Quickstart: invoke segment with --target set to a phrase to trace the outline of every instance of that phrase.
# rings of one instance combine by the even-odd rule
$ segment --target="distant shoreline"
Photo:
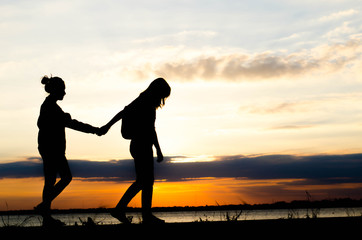
[[[278,202],[270,204],[249,204],[229,205],[197,206],[188,206],[182,207],[178,206],[172,207],[156,207],[152,208],[152,212],[168,212],[191,211],[209,211],[232,210],[254,210],[277,209],[307,209],[330,208],[347,208],[362,207],[362,199],[356,200],[348,198],[343,199],[325,200],[315,201],[301,200],[303,201],[282,202]],[[86,209],[53,209],[51,213],[55,214],[82,213],[100,213],[109,212],[110,208],[90,208]],[[10,210],[8,211],[0,211],[0,215],[17,215],[32,214],[36,214],[34,210]],[[139,208],[134,208],[130,207],[126,210],[129,212],[139,212],[142,210]]]

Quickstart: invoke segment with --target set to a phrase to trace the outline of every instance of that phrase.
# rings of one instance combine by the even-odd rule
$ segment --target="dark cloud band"
[[[351,183],[362,182],[362,154],[347,154],[343,155],[323,155],[303,156],[289,155],[235,156],[218,156],[215,161],[203,162],[172,162],[173,157],[167,157],[165,161],[161,164],[155,163],[155,174],[157,179],[161,179],[169,181],[182,181],[186,179],[194,179],[210,177],[217,178],[274,179],[305,179],[310,182],[327,184],[338,183]],[[104,181],[132,181],[135,177],[133,160],[130,159],[126,160],[97,161],[77,160],[68,160],[74,177],[92,180],[96,179]],[[43,176],[41,158],[28,158],[27,160],[0,164],[0,178],[20,178],[39,177]],[[176,157],[179,159],[183,157]]]

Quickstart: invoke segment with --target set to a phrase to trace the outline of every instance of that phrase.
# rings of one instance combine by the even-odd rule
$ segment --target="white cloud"
[[[326,16],[324,16],[318,19],[318,21],[322,22],[326,22],[330,21],[339,20],[339,19],[355,15],[359,13],[360,12],[354,9],[348,9],[350,10],[346,10],[333,13]]]
[[[290,35],[289,36],[278,39],[278,41],[287,41],[294,40],[299,38],[304,34],[302,33],[294,33]]]
[[[323,36],[330,40],[339,40],[344,39],[351,34],[355,32],[357,30],[350,26],[350,22],[343,22],[343,24],[328,32]]]
[[[167,62],[153,64],[152,68],[155,73],[162,73],[175,80],[188,81],[196,79],[209,80],[219,80],[242,81],[270,79],[289,77],[296,77],[315,72],[322,74],[333,72],[341,69],[349,63],[356,59],[360,59],[362,39],[353,39],[340,44],[321,45],[310,50],[304,50],[292,53],[279,52],[263,52],[252,54],[244,53],[216,54],[201,54],[195,57],[185,59],[177,58]]]
[[[273,95],[282,96],[294,104],[312,91],[317,95],[334,87],[337,82],[343,87],[343,82],[362,80],[360,4],[343,1],[328,0],[314,1],[310,0],[295,2],[279,1],[268,2],[268,6],[254,2],[218,1],[205,5],[199,1],[177,1],[173,3],[166,1],[114,1],[42,1],[6,1],[0,5],[0,25],[2,53],[0,60],[1,87],[4,93],[1,97],[3,103],[0,107],[9,125],[0,126],[4,136],[2,153],[9,152],[14,155],[36,152],[36,119],[41,102],[46,95],[40,82],[40,77],[45,74],[59,75],[67,82],[67,95],[62,107],[80,120],[89,121],[93,124],[102,124],[141,91],[150,80],[160,75],[166,78],[175,87],[167,109],[168,117],[158,119],[166,124],[164,137],[170,137],[166,142],[175,153],[227,153],[239,151],[242,144],[249,144],[242,149],[251,152],[265,151],[258,146],[253,147],[251,139],[243,140],[257,135],[235,133],[234,143],[227,147],[217,146],[218,139],[213,140],[204,130],[218,130],[224,126],[238,129],[252,131],[270,126],[301,126],[296,122],[276,122],[265,126],[265,119],[232,117],[224,115],[225,105],[239,106],[247,100],[252,106],[257,99],[268,104]],[[103,157],[106,153],[112,156],[128,156],[128,146],[121,150],[118,145],[119,131],[114,131],[100,151],[93,147],[93,153],[89,151],[92,139],[75,133],[69,133],[69,156],[81,156],[85,153],[95,158]],[[276,105],[274,111],[281,110],[286,114],[303,110],[304,105]],[[177,127],[172,126],[174,115],[193,118],[186,127],[184,120],[177,121]],[[201,117],[212,114],[223,119],[202,121]],[[272,151],[285,149],[284,142],[280,146],[265,148]],[[176,129],[180,132],[177,137],[168,135]],[[299,79],[298,91],[294,91],[295,79]],[[215,97],[224,86],[224,96]],[[20,127],[16,132],[11,129],[12,124]],[[342,116],[349,119],[356,114]],[[267,105],[265,109],[272,109],[273,105]],[[280,78],[287,81],[273,81]],[[358,90],[358,83],[352,90]],[[9,143],[9,135],[14,139]],[[228,142],[229,136],[222,141]]]
[[[216,36],[218,32],[210,31],[184,31],[174,34],[168,34],[141,39],[134,40],[133,42],[138,44],[151,43],[164,42],[162,43],[169,42],[171,43],[188,41],[198,39],[203,39],[212,38]]]

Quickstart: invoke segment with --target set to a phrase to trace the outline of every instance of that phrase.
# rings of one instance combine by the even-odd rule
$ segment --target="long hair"
[[[149,96],[154,104],[156,109],[160,107],[162,108],[165,104],[165,100],[170,96],[171,90],[170,86],[169,85],[164,78],[158,78],[151,82],[151,83],[147,89],[144,92],[140,93]]]

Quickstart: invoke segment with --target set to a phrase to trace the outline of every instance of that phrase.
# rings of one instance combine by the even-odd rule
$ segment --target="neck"
[[[59,99],[57,99],[52,95],[50,95],[46,98],[49,99],[51,101],[56,103],[58,100]]]

